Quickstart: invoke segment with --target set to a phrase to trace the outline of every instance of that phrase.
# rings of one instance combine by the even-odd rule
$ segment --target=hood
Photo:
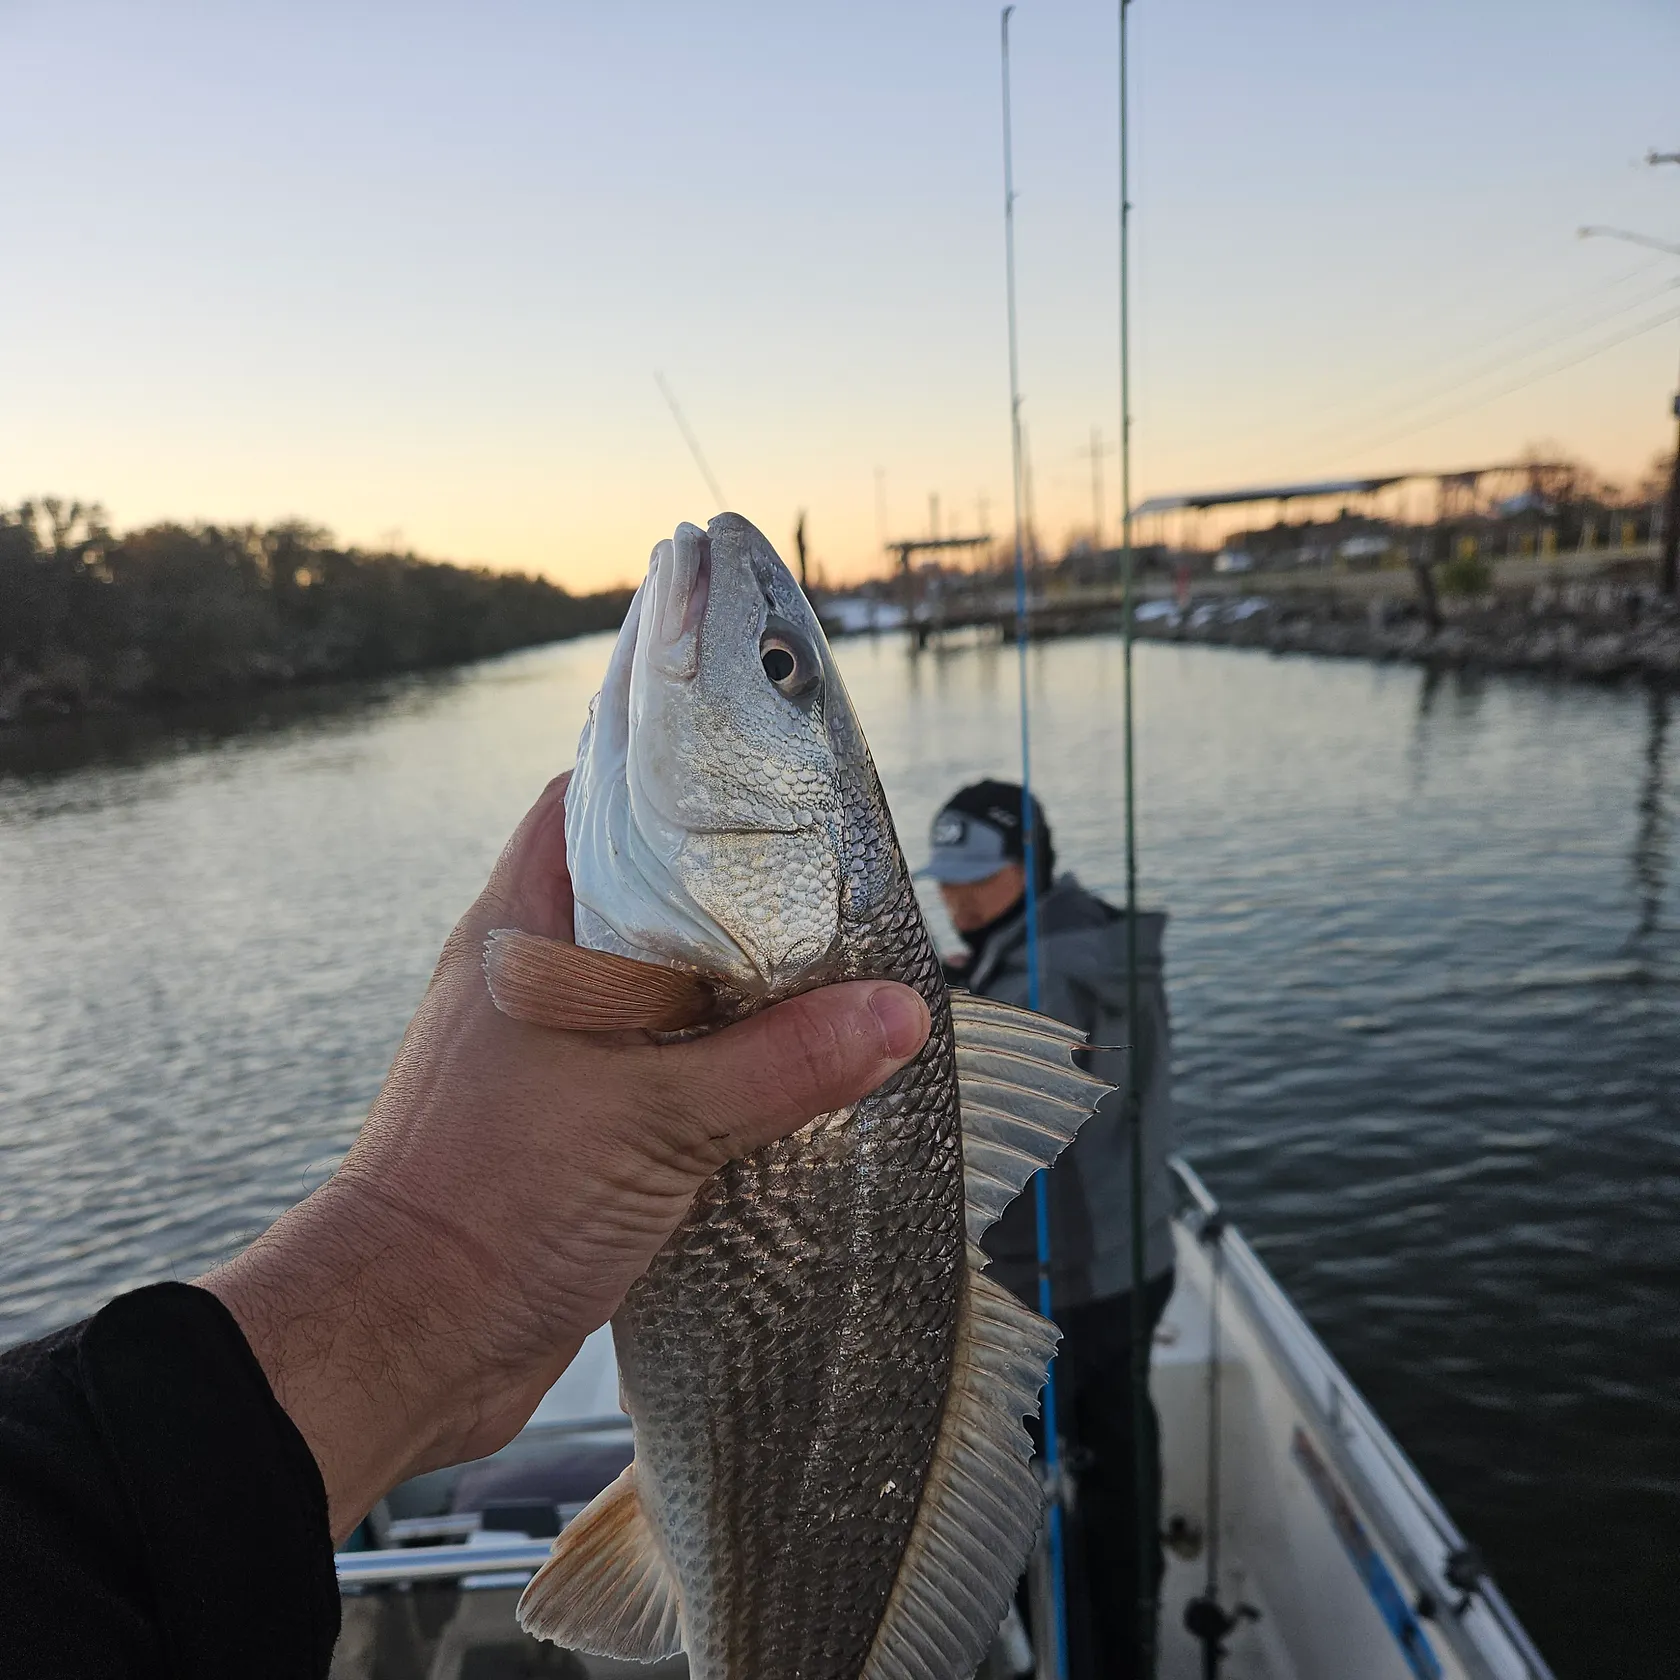
[[[1107,998],[1111,990],[1115,1001],[1124,997],[1127,936],[1125,912],[1085,889],[1071,872],[1059,876],[1039,901],[1041,954],[1046,967],[1079,974],[1083,983]],[[976,953],[972,970],[976,975],[1004,970],[1025,972],[1027,956],[1024,912],[994,934],[984,949]],[[1138,957],[1140,978],[1153,979],[1162,973],[1166,913],[1142,910],[1138,919]]]

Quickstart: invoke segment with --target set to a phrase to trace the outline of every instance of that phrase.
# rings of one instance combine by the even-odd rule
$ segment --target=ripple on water
[[[1177,1094],[1187,1152],[1472,1534],[1561,1673],[1658,1672],[1680,1640],[1670,1576],[1680,1524],[1680,983],[1672,861],[1676,746],[1666,707],[1645,696],[1148,644],[1138,650],[1141,865],[1144,899],[1167,906]],[[76,1317],[129,1284],[194,1273],[231,1251],[324,1176],[353,1138],[446,934],[530,801],[571,752],[607,648],[601,639],[525,654],[452,676],[187,721],[184,734],[125,723],[0,744],[0,1339]],[[891,638],[837,650],[912,855],[939,800],[963,779],[1011,771],[1016,720],[1012,653],[977,647],[914,663]],[[1113,896],[1125,878],[1117,779],[1118,645],[1093,638],[1033,653],[1035,767],[1064,863]]]

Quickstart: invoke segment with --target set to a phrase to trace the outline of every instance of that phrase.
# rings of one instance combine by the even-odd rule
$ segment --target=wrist
[[[302,1434],[323,1474],[334,1541],[341,1542],[379,1498],[406,1476],[492,1451],[520,1426],[521,1384],[507,1373],[489,1371],[471,1333],[471,1303],[486,1296],[483,1280],[469,1277],[454,1246],[387,1199],[336,1178],[278,1221],[255,1245],[199,1282],[220,1299],[238,1322],[277,1399]],[[525,1410],[541,1399],[539,1386]]]

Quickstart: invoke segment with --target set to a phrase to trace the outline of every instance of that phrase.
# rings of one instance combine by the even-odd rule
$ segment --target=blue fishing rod
[[[1023,856],[1029,1008],[1040,1008],[1040,974],[1037,861],[1033,815],[1028,687],[1027,589],[1023,523],[1024,460],[1018,366],[1009,26],[1013,6],[1006,6],[1001,13],[1002,97],[1006,279],[1014,531],[1014,562],[1021,763]],[[1054,1680],[1067,1680],[1067,1616],[1055,1367],[1052,1360],[1043,1391],[1043,1452],[1050,1497],[1048,1516],[1048,1559],[1054,1627]],[[1051,1255],[1047,1172],[1034,1174],[1038,1308],[1044,1319],[1052,1318]]]

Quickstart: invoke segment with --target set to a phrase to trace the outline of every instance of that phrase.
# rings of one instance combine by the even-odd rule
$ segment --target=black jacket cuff
[[[89,1406],[129,1506],[154,1592],[160,1633],[175,1672],[185,1676],[325,1676],[341,1617],[324,1485],[310,1448],[279,1403],[236,1321],[215,1296],[197,1287],[167,1282],[118,1297],[86,1324],[79,1338],[78,1369]]]

